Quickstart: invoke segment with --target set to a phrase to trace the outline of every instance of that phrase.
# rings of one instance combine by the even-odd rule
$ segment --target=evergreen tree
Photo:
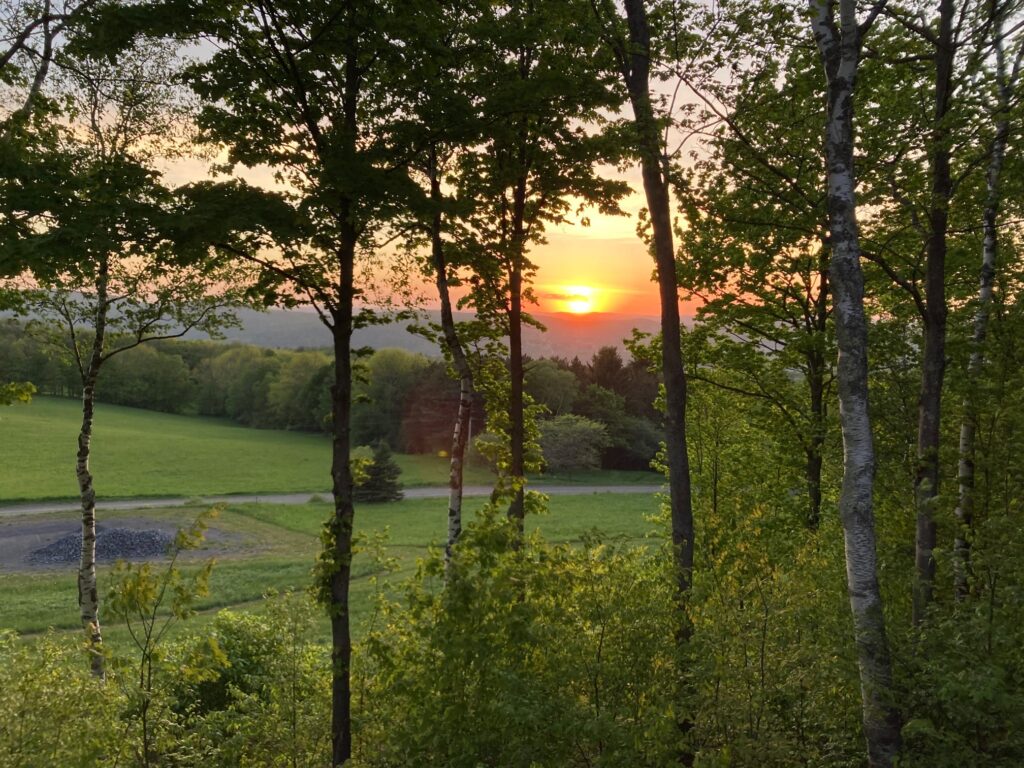
[[[389,446],[386,441],[381,440],[376,443],[372,461],[366,469],[366,480],[354,488],[353,497],[355,502],[380,502],[397,501],[403,498],[402,486],[398,481],[401,470],[393,457]]]

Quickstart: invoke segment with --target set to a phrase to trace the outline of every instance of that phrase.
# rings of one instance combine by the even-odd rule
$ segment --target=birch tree
[[[72,359],[82,386],[82,411],[75,468],[81,502],[82,540],[78,579],[80,617],[89,642],[93,673],[103,676],[103,659],[96,566],[96,490],[90,465],[96,395],[102,369],[112,357],[149,341],[179,337],[196,328],[212,333],[231,318],[219,311],[239,300],[224,285],[238,282],[238,275],[206,265],[191,263],[175,249],[170,233],[175,217],[175,199],[150,166],[177,141],[170,128],[183,116],[173,88],[167,85],[173,52],[165,46],[152,46],[144,52],[123,55],[114,64],[88,61],[65,62],[67,75],[60,91],[70,101],[69,125],[59,131],[59,143],[53,152],[66,176],[18,186],[25,191],[6,202],[26,227],[26,235],[4,244],[5,256],[34,267],[8,282],[8,288],[21,289],[21,303],[35,314],[46,335]]]
[[[865,196],[874,209],[865,225],[864,254],[903,297],[882,299],[887,311],[910,314],[914,328],[920,331],[916,455],[914,475],[915,544],[912,621],[920,626],[934,598],[939,519],[942,505],[942,411],[947,369],[950,308],[967,298],[956,290],[963,270],[963,233],[981,217],[971,190],[985,163],[986,152],[977,139],[988,130],[977,119],[989,48],[982,3],[972,0],[943,0],[937,3],[886,4],[884,14],[888,21],[879,38],[872,65],[879,67],[879,84],[872,84],[870,144],[864,154],[876,157],[874,171],[866,176]]]
[[[837,19],[835,6],[826,0],[810,0],[810,30],[821,58],[825,76],[827,105],[825,140],[833,299],[839,356],[837,373],[844,452],[844,466],[839,512],[844,533],[847,579],[861,682],[862,719],[870,766],[891,767],[900,747],[900,718],[895,704],[891,661],[878,578],[873,510],[874,453],[868,400],[867,323],[864,307],[864,285],[857,220],[856,179],[854,164],[854,94],[864,37],[884,8],[884,0],[872,5],[865,21],[858,21],[855,0],[839,0]]]
[[[462,532],[463,472],[475,391],[473,370],[470,363],[469,353],[455,321],[449,285],[455,278],[455,270],[451,267],[444,236],[446,228],[437,145],[432,144],[428,156],[428,179],[433,210],[429,227],[430,237],[430,261],[440,304],[443,347],[459,382],[459,402],[453,428],[449,462],[449,488],[445,558],[446,563],[450,563],[454,548]]]
[[[954,542],[954,584],[958,598],[964,598],[969,590],[970,556],[970,536],[974,518],[975,442],[978,419],[977,386],[985,360],[985,345],[996,277],[999,246],[999,222],[1002,199],[1002,174],[1011,134],[1010,115],[1024,62],[1024,48],[1019,37],[1011,38],[1010,31],[1019,18],[1021,8],[1018,3],[992,0],[987,5],[987,19],[994,63],[992,88],[993,94],[989,109],[994,130],[989,146],[985,183],[985,197],[982,215],[982,254],[977,301],[972,329],[970,358],[967,370],[967,384],[959,433],[958,500],[955,513],[959,527]]]
[[[460,219],[460,206],[453,189],[445,189],[445,173],[451,175],[458,162],[459,156],[480,140],[481,129],[468,76],[476,44],[471,31],[481,20],[485,13],[481,4],[466,3],[457,8],[441,7],[436,39],[427,69],[422,100],[417,106],[418,130],[426,147],[417,176],[422,179],[429,204],[419,215],[416,235],[407,241],[407,246],[415,250],[425,245],[428,253],[423,262],[424,271],[434,282],[440,307],[440,324],[435,339],[444,352],[452,373],[459,382],[459,399],[454,421],[449,456],[449,487],[445,552],[445,563],[449,564],[457,541],[462,531],[463,475],[475,390],[470,346],[479,334],[494,335],[485,323],[456,324],[454,313],[455,304],[450,288],[461,283],[458,241],[464,234]]]

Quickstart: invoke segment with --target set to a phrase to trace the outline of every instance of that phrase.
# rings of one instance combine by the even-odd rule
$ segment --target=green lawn
[[[303,590],[310,584],[310,573],[319,549],[318,532],[331,510],[328,504],[313,503],[304,505],[243,504],[230,506],[211,524],[211,545],[226,550],[218,553],[209,596],[198,606],[207,614],[191,621],[201,624],[219,607],[256,605],[267,591]],[[551,541],[575,541],[586,532],[596,528],[610,535],[623,536],[640,542],[653,527],[645,518],[658,511],[658,501],[652,494],[595,494],[551,497],[549,514],[528,519],[529,528],[539,528]],[[29,634],[50,628],[73,629],[78,627],[74,569],[61,571],[0,573],[0,590],[5,596],[0,626]],[[355,531],[364,538],[388,528],[388,554],[399,561],[395,580],[411,575],[430,545],[442,542],[447,518],[443,500],[424,499],[358,507]],[[373,563],[367,555],[357,554],[354,560],[352,589],[353,617],[358,629],[371,607]],[[197,507],[147,511],[143,514],[162,517],[182,526],[197,514]],[[118,518],[140,513],[109,513],[103,521],[115,525]],[[113,625],[108,636],[114,642],[124,638],[124,631]],[[101,590],[106,588],[108,569],[100,567]],[[477,501],[471,500],[468,509],[474,509]]]
[[[245,428],[221,419],[172,415],[99,403],[95,414],[92,467],[97,491],[101,498],[180,496],[189,497],[214,494],[311,492],[329,489],[330,442],[325,435]],[[30,404],[0,409],[0,503],[21,500],[73,498],[77,493],[74,466],[81,407],[76,400],[38,397]],[[448,463],[442,457],[427,455],[396,455],[406,487],[447,484]],[[584,484],[658,483],[658,475],[642,472],[588,472],[542,479],[546,482]],[[494,480],[485,468],[469,466],[466,475],[466,484],[490,485]]]

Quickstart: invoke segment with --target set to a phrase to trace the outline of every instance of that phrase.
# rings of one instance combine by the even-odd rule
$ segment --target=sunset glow
[[[569,298],[564,302],[567,311],[576,314],[585,314],[594,311],[594,290],[586,286],[570,286],[566,288],[566,293]]]

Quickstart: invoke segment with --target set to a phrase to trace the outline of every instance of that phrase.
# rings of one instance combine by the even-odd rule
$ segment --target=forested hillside
[[[225,417],[247,427],[329,433],[330,429],[330,357],[322,350],[274,350],[232,343],[167,340],[137,347],[113,359],[104,371],[97,401],[171,413]],[[648,470],[658,447],[659,415],[653,406],[658,378],[640,361],[625,363],[615,347],[604,347],[585,364],[577,358],[527,360],[526,389],[541,410],[538,415],[547,462],[553,470],[603,466],[609,469]],[[450,447],[451,417],[459,402],[458,385],[447,375],[445,362],[398,349],[386,349],[367,354],[357,362],[358,377],[353,408],[352,439],[356,445],[369,446],[382,440],[401,453],[439,453]],[[39,394],[80,398],[83,390],[70,356],[13,320],[0,324],[0,354],[12,379],[32,381]],[[484,408],[479,401],[474,410],[478,434],[486,431]]]

